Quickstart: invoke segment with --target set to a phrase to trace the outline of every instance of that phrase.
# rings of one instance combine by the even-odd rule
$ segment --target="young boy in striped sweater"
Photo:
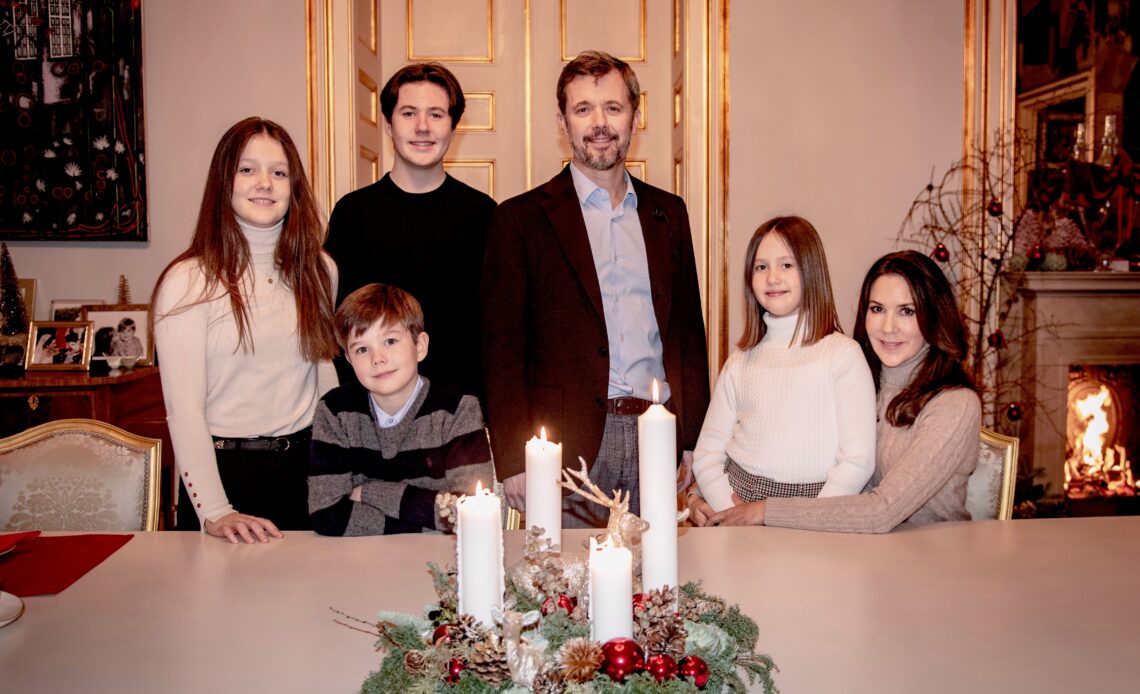
[[[309,509],[313,529],[323,535],[371,535],[444,529],[434,503],[440,492],[473,494],[478,480],[488,489],[493,484],[493,468],[478,398],[448,384],[432,383],[418,374],[418,364],[427,355],[428,341],[422,310],[414,297],[395,286],[369,283],[344,299],[334,318],[334,334],[358,380],[329,391],[318,404],[314,416],[309,478]]]

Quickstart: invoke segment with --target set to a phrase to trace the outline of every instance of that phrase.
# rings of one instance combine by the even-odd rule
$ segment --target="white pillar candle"
[[[654,403],[638,419],[640,515],[650,526],[642,536],[642,586],[644,591],[677,586],[678,577],[677,560],[677,531],[676,484],[677,466],[676,443],[676,417],[662,405],[658,403],[658,384],[654,379],[653,388]]]
[[[547,441],[545,429],[541,428],[541,438],[532,437],[526,444],[525,484],[526,500],[525,516],[527,528],[540,527],[544,530],[544,537],[550,540],[555,549],[561,548],[561,506],[562,496],[560,484],[562,464],[562,444]]]
[[[608,537],[601,545],[591,536],[589,554],[589,571],[591,640],[603,643],[615,637],[633,638],[632,574],[632,555],[629,549],[613,546]]]
[[[492,494],[479,483],[475,495],[461,497],[457,504],[457,561],[459,613],[470,615],[486,626],[494,626],[492,608],[501,608],[504,591],[502,517],[499,497]]]

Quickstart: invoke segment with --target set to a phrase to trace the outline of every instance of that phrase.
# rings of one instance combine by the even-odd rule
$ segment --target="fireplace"
[[[1069,491],[1090,496],[1096,487],[1123,489],[1126,475],[1135,475],[1131,469],[1125,474],[1122,455],[1132,467],[1136,465],[1136,429],[1137,375],[1140,371],[1140,273],[1088,272],[1032,272],[1027,274],[1022,298],[1009,318],[1026,338],[1007,358],[1005,369],[1019,387],[996,394],[1001,401],[1020,401],[1023,416],[1015,425],[1015,434],[1021,438],[1019,469],[1022,474],[1039,469],[1036,482],[1046,485],[1046,497],[1058,501]],[[1091,396],[1098,398],[1103,384],[1108,411],[1092,425],[1094,429],[1108,424],[1100,450],[1094,452],[1095,436],[1078,443],[1075,437],[1085,435],[1096,414],[1085,416],[1071,413],[1076,401]],[[1083,479],[1098,454],[1102,468],[1110,460],[1116,471],[1093,475],[1094,479]],[[1086,452],[1091,456],[1089,463],[1084,462]],[[1082,462],[1072,462],[1079,454]]]
[[[1137,440],[1140,430],[1137,413],[1137,388],[1140,384],[1140,366],[1088,366],[1070,366],[1066,430],[1065,493],[1071,499],[1114,497],[1133,497],[1137,494],[1135,463],[1137,456]]]

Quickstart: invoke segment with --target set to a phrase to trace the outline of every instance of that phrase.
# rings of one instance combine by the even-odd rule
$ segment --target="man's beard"
[[[570,138],[570,143],[575,159],[592,169],[602,171],[609,170],[620,163],[624,163],[631,141],[630,135],[622,138],[614,131],[604,127],[595,129],[578,141]],[[589,147],[588,140],[598,136],[616,138],[616,147],[608,149],[605,154],[595,154]]]

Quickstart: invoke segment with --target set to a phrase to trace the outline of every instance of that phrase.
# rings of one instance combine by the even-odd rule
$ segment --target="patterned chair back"
[[[66,419],[46,423],[0,440],[0,531],[46,530],[63,531],[151,531],[157,529],[161,440],[132,435],[110,424],[88,419]]]
[[[966,507],[974,520],[1009,520],[1012,516],[1013,501],[1019,444],[1019,438],[1006,436],[982,427],[980,438],[978,464],[968,481]]]

